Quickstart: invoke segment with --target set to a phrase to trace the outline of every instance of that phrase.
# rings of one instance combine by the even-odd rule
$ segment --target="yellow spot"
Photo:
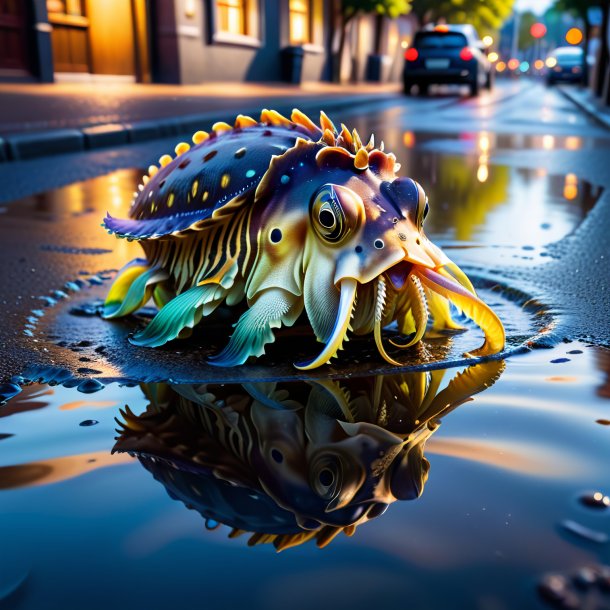
[[[175,152],[177,156],[179,156],[185,153],[189,150],[190,150],[190,146],[188,143],[184,142],[180,142],[175,148]]]
[[[228,131],[232,129],[231,125],[225,122],[218,122],[213,125],[212,129],[217,132]]]
[[[192,137],[192,140],[194,144],[199,144],[207,139],[208,139],[209,135],[207,132],[203,131],[199,131],[195,132]]]
[[[153,213],[156,211],[156,205],[154,201],[153,202],[152,200],[150,208],[152,214]]]
[[[144,175],[142,179],[143,184],[146,185],[150,179],[148,175]]]
[[[148,173],[150,177],[153,177],[158,171],[158,167],[154,165],[150,165],[148,169]]]
[[[167,200],[167,207],[170,208],[173,206],[174,201],[175,197],[174,193],[170,193]]]
[[[191,190],[191,194],[193,198],[195,197],[198,189],[198,182],[196,179],[193,183]]]
[[[230,178],[229,174],[223,174],[222,178],[221,179],[221,186],[222,188],[226,188],[229,184],[230,180]]]
[[[202,201],[204,202],[208,199],[209,195],[209,192],[207,191],[205,191],[202,196]]]
[[[160,157],[159,162],[160,166],[163,167],[167,166],[172,160],[172,157],[167,154]]]

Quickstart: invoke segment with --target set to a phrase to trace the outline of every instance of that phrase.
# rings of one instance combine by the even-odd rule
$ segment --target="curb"
[[[134,144],[161,138],[190,134],[213,123],[227,119],[227,112],[220,109],[203,113],[132,122],[104,124],[76,129],[62,129],[22,133],[0,137],[0,163],[24,160],[64,153],[112,147],[127,144]],[[335,98],[321,98],[284,101],[274,105],[274,109],[283,114],[289,114],[296,104],[304,111],[318,110],[322,107],[327,112],[343,107],[347,104],[363,104],[398,99],[396,93],[384,93],[358,96],[343,96]],[[241,113],[256,115],[261,111],[263,105],[243,109]]]
[[[559,85],[557,89],[561,94],[577,106],[602,126],[610,130],[610,113],[606,116],[592,103],[583,99],[571,90],[563,86]]]

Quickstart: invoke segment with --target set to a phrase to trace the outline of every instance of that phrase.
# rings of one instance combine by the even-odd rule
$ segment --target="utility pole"
[[[513,17],[513,32],[511,48],[511,57],[517,58],[518,54],[518,51],[520,19],[520,13],[515,10]]]

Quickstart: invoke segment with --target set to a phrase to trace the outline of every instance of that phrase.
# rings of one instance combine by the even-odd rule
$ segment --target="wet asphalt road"
[[[473,182],[481,168],[499,164],[563,175],[573,175],[603,189],[594,208],[571,234],[548,248],[553,258],[542,267],[538,264],[513,266],[479,263],[479,274],[492,280],[499,275],[516,283],[520,289],[549,307],[559,318],[553,333],[556,338],[580,339],[606,346],[610,344],[610,327],[607,323],[610,269],[608,264],[609,240],[610,133],[590,119],[556,90],[546,89],[541,83],[525,80],[499,81],[493,92],[485,92],[476,100],[447,91],[432,92],[431,98],[401,98],[357,107],[347,104],[343,111],[331,113],[333,120],[356,127],[367,136],[371,132],[402,160],[400,152],[409,149],[464,155],[473,154],[473,142],[485,142],[479,156],[479,166],[471,168]],[[175,147],[176,138],[138,145],[44,158],[30,161],[0,164],[0,249],[0,275],[3,279],[2,309],[4,322],[0,330],[0,347],[3,353],[0,376],[3,380],[21,372],[28,363],[64,364],[48,348],[23,334],[32,310],[41,306],[40,296],[48,295],[86,272],[93,275],[117,268],[117,250],[125,247],[106,235],[92,219],[83,231],[82,218],[114,209],[112,200],[87,203],[86,187],[74,187],[81,194],[71,199],[70,189],[61,191],[51,203],[37,194],[121,169],[144,168]],[[135,174],[127,172],[117,179],[128,192]],[[95,368],[111,374],[111,367],[98,362]],[[519,221],[526,227],[530,219],[526,211]],[[426,186],[427,175],[412,176]],[[412,175],[405,164],[400,174]],[[70,208],[70,201],[79,201],[75,208]]]

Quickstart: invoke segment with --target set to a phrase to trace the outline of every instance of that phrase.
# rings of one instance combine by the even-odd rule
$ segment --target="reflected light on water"
[[[552,150],[555,146],[555,140],[554,136],[550,135],[544,135],[542,139],[542,145],[545,150]]]
[[[406,131],[403,135],[403,142],[406,148],[412,148],[415,144],[416,143],[415,134],[411,131]]]
[[[578,177],[574,174],[567,174],[565,177],[563,192],[564,198],[568,200],[574,200],[578,195]]]

